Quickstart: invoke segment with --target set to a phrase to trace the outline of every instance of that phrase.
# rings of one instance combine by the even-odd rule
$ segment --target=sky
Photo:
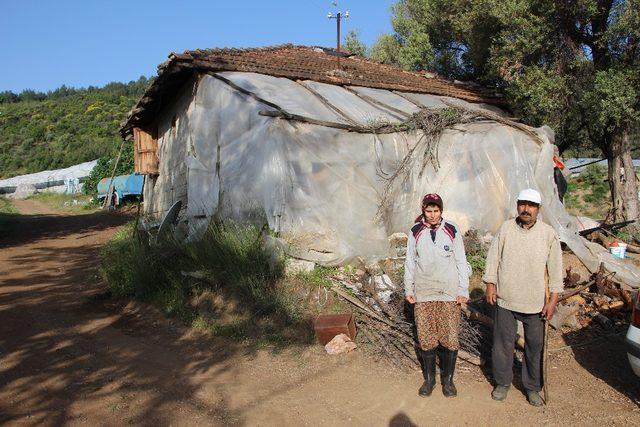
[[[352,29],[360,30],[360,39],[369,46],[383,33],[392,31],[389,11],[393,0],[344,0],[333,6],[332,1],[318,0],[238,0],[232,1],[210,0],[188,0],[178,1],[156,0],[0,0],[0,91],[9,90],[18,93],[25,89],[48,91],[63,85],[73,87],[100,86],[113,81],[127,82],[143,75],[149,77],[156,75],[157,65],[166,60],[168,53],[200,48],[265,46],[287,43],[306,45],[336,46],[336,21],[328,18],[326,13],[349,10],[350,18],[342,21],[342,35]]]

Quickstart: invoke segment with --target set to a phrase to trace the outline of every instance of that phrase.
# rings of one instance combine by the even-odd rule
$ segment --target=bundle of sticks
[[[361,338],[372,345],[382,357],[386,358],[396,365],[418,367],[419,363],[416,356],[417,337],[412,317],[412,313],[404,299],[404,293],[398,288],[392,291],[391,295],[385,303],[382,299],[374,286],[357,286],[343,275],[332,277],[333,286],[332,290],[341,298],[351,304],[357,314],[356,318]],[[482,364],[481,354],[485,354],[489,347],[488,330],[493,321],[470,304],[462,306],[462,312],[459,336],[461,348],[457,356],[462,360],[478,366]]]

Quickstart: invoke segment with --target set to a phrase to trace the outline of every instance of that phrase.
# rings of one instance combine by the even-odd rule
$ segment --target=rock
[[[580,308],[578,304],[569,305],[565,305],[559,304],[557,307],[556,312],[549,322],[549,323],[553,328],[558,329],[565,325],[568,326],[575,325],[577,322],[576,315]]]
[[[378,263],[370,263],[365,266],[365,269],[367,273],[372,276],[376,276],[382,274],[382,269],[379,265]]]
[[[344,353],[351,351],[358,347],[356,345],[346,334],[340,334],[335,336],[332,340],[325,345],[325,350],[327,353],[332,355]]]
[[[315,263],[311,261],[301,260],[300,259],[288,258],[285,264],[285,275],[295,275],[299,273],[309,273],[315,269]]]
[[[280,260],[285,254],[286,245],[279,239],[269,235],[263,232],[262,237],[262,245],[265,250],[269,255],[269,263],[271,268],[274,268]]]
[[[387,238],[390,244],[390,250],[389,252],[391,257],[406,257],[406,251],[408,236],[404,233],[394,233]]]
[[[14,193],[7,195],[7,197],[14,199],[25,199],[30,196],[37,192],[35,185],[31,184],[18,184]]]
[[[376,286],[376,290],[392,290],[396,289],[396,287],[388,275],[384,274],[376,276],[374,276],[374,282]]]
[[[400,232],[392,234],[388,238],[388,240],[392,248],[393,247],[404,247],[406,248],[408,240],[408,238],[407,234]]]
[[[485,244],[490,245],[493,240],[494,236],[490,233],[486,233],[482,238],[482,240]]]
[[[404,270],[404,259],[396,258],[387,258],[379,262],[382,268],[384,273],[390,277],[394,284],[399,284],[403,282]]]
[[[356,277],[357,277],[359,281],[364,281],[362,280],[366,279],[367,275],[366,271],[363,270],[358,268],[359,269],[356,269],[354,273]]]

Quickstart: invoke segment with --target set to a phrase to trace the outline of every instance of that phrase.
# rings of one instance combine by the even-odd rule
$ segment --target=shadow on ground
[[[123,310],[123,303],[103,299],[104,289],[100,284],[97,270],[100,245],[130,218],[119,215],[98,213],[76,216],[38,215],[16,216],[2,223],[11,226],[1,241],[0,264],[0,415],[0,421],[17,420],[31,424],[62,425],[72,421],[91,422],[96,420],[117,423],[153,424],[167,421],[167,414],[183,413],[198,424],[243,423],[242,413],[229,409],[224,390],[216,390],[216,400],[203,399],[201,385],[216,374],[234,372],[237,366],[236,354],[253,354],[257,349],[233,341],[189,336],[193,333],[176,322],[168,321],[151,307],[139,303]],[[286,391],[295,385],[273,389],[265,399]],[[243,410],[257,404],[249,402]]]
[[[626,396],[637,405],[640,406],[640,379],[634,375],[629,364],[625,347],[624,339],[628,324],[621,322],[613,328],[606,330],[594,323],[584,328],[563,334],[565,343],[572,346],[571,351],[576,361],[586,370],[595,377],[603,381],[616,390]]]

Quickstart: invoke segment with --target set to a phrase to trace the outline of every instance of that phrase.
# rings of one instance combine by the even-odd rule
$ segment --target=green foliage
[[[212,223],[201,240],[194,242],[182,242],[172,238],[165,239],[156,244],[150,244],[147,234],[134,234],[132,225],[116,235],[103,249],[100,268],[101,274],[115,296],[136,298],[154,303],[162,308],[167,315],[177,316],[190,322],[193,326],[210,330],[217,335],[240,338],[255,334],[268,338],[271,343],[286,340],[281,330],[285,326],[303,327],[304,331],[299,334],[308,341],[308,321],[298,300],[283,284],[284,260],[275,260],[262,244],[261,230],[254,226],[228,223]],[[238,308],[227,320],[219,315],[204,315],[198,312],[190,305],[193,298],[204,292],[212,292]],[[192,277],[182,272],[195,272]]]
[[[548,0],[400,0],[392,8],[392,23],[396,34],[385,36],[385,40],[397,42],[391,62],[410,69],[430,69],[451,78],[474,80],[505,90],[514,113],[532,125],[550,124],[555,130],[560,149],[576,145],[597,146],[606,153],[613,134],[638,123],[640,92],[640,37],[638,3],[633,0],[604,3],[593,0],[583,0],[576,2],[557,2]]]
[[[377,40],[371,48],[370,53],[371,59],[386,64],[399,64],[399,51],[401,46],[399,41],[394,36],[387,34],[382,34]]]
[[[18,212],[9,199],[7,199],[4,197],[0,197],[0,214],[14,214],[18,213]]]
[[[607,169],[597,164],[593,164],[588,166],[579,176],[572,178],[568,181],[568,187],[564,202],[565,206],[571,214],[587,216],[598,219],[603,219],[610,207],[610,193],[607,178]]]
[[[345,49],[357,56],[363,57],[367,57],[367,48],[365,44],[360,40],[359,35],[360,34],[359,30],[351,30],[346,34],[344,41],[344,45]]]
[[[98,182],[103,178],[110,178],[113,173],[114,164],[117,158],[117,154],[114,156],[104,156],[99,158],[96,165],[83,184],[83,192],[86,194],[96,194]],[[133,144],[129,142],[125,142],[122,151],[121,157],[115,171],[115,176],[132,173],[134,168],[134,153]]]
[[[314,288],[330,288],[332,284],[330,277],[336,273],[337,268],[331,267],[316,266],[311,272],[300,272],[296,274],[296,278],[304,283],[307,287]]]
[[[110,159],[115,157],[120,146],[121,140],[118,130],[127,113],[142,94],[149,83],[148,79],[142,77],[138,80],[127,83],[111,83],[101,88],[72,89],[64,86],[46,94],[27,90],[18,95],[10,92],[0,92],[0,174],[2,178],[49,169],[61,168],[103,157]],[[127,144],[127,152],[122,160],[124,172],[132,172],[132,144]]]
[[[49,206],[56,210],[76,214],[89,213],[94,212],[99,209],[99,205],[95,204],[91,198],[77,194],[64,194],[52,192],[39,192],[29,197],[30,200],[36,200]]]

